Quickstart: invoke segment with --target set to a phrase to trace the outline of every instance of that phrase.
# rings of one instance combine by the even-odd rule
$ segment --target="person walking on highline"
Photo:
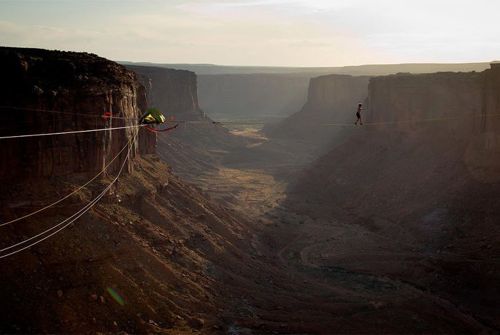
[[[355,123],[356,126],[358,123],[358,121],[360,125],[363,125],[361,117],[361,111],[364,110],[363,107],[362,103],[359,103],[358,106],[356,114],[357,119]]]

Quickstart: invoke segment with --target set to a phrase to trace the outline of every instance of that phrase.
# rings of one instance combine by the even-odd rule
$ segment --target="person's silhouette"
[[[363,105],[360,103],[359,102],[356,114],[357,119],[355,123],[356,126],[358,123],[358,121],[360,125],[363,125],[361,117],[361,112],[363,109]]]

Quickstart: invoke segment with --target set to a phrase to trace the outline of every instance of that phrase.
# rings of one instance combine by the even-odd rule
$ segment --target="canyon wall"
[[[208,115],[216,119],[270,119],[288,116],[299,109],[306,102],[307,90],[310,76],[295,74],[235,74],[231,75],[199,75],[199,91],[200,105]]]
[[[177,119],[198,120],[203,117],[198,103],[197,86],[197,76],[192,72],[188,71],[144,66],[139,66],[131,65],[126,67],[135,72],[139,77],[144,86],[148,89],[147,94],[149,107],[159,108],[166,117],[173,116]]]
[[[378,64],[337,67],[280,67],[258,66],[226,66],[207,64],[171,64],[122,62],[122,64],[129,65],[136,65],[160,67],[172,69],[188,70],[194,72],[199,76],[207,75],[262,74],[293,74],[306,75],[310,77],[333,74],[343,74],[360,76],[364,75],[373,76],[393,74],[402,72],[419,73],[452,72],[458,72],[483,71],[489,68],[489,63],[485,62],[481,63],[417,63],[395,64]]]
[[[399,74],[372,78],[369,85],[368,110],[364,115],[367,122],[386,123],[396,122],[400,127],[407,128],[423,122],[430,122],[452,120],[464,118],[479,121],[482,110],[482,84],[484,73],[471,72],[467,73],[444,73],[424,74],[415,75],[409,74]]]
[[[334,73],[340,78],[344,75],[365,76],[394,74],[399,72],[418,73],[429,73],[439,71],[481,71],[487,68],[487,63],[467,64],[411,64],[373,65],[333,68],[292,68],[224,67],[208,65],[203,65],[131,63],[124,63],[131,69],[157,81],[161,78],[170,77],[175,73],[175,69],[193,71],[198,75],[198,83],[199,105],[207,115],[215,119],[262,119],[266,121],[271,121],[288,116],[297,111],[303,106],[307,99],[307,92],[310,79],[317,76],[330,77]],[[162,74],[161,69],[167,69]]]
[[[492,64],[491,68],[482,72],[421,74],[417,75],[401,74],[372,78],[369,85],[368,110],[365,114],[365,118],[369,125],[378,129],[385,128],[392,131],[398,130],[407,132],[407,136],[417,136],[422,129],[432,127],[441,131],[450,131],[453,137],[462,139],[467,142],[463,159],[472,174],[482,180],[498,180],[500,176],[500,162],[496,158],[500,152],[500,119],[499,115],[500,69],[497,64]],[[435,130],[427,136],[439,136]]]
[[[357,103],[362,102],[366,99],[367,93],[367,89],[369,77],[356,77],[344,75],[331,75],[311,79],[307,102],[304,108],[309,111],[308,117],[312,117],[324,121],[340,121],[352,119],[352,111],[356,109]]]
[[[336,199],[340,204],[355,200],[349,198],[353,185],[357,185],[353,171],[359,174],[359,180],[368,178],[368,183],[378,183],[376,189],[388,191],[384,196],[391,198],[398,186],[404,184],[406,176],[402,176],[398,183],[392,184],[397,179],[385,174],[391,172],[395,177],[400,173],[393,168],[400,165],[400,170],[412,170],[416,181],[419,176],[435,169],[431,166],[442,164],[454,164],[441,170],[443,179],[450,173],[465,174],[476,181],[489,184],[500,181],[500,105],[500,67],[493,65],[491,69],[479,73],[473,72],[467,73],[401,74],[371,78],[368,89],[367,110],[363,115],[366,122],[363,127],[346,124],[347,129],[335,142],[330,144],[330,153],[318,161],[318,165],[305,172],[308,180],[296,183],[300,187],[316,189],[314,185],[322,185],[321,191],[312,197],[322,203],[321,199]],[[302,120],[315,119],[340,99],[337,95],[338,89],[324,82],[312,82],[308,102],[302,111]],[[345,100],[345,108],[351,107],[351,111],[345,115],[339,114],[330,118],[341,120],[352,113],[353,101]],[[382,170],[365,170],[370,162],[375,166],[379,164],[388,165]],[[419,166],[428,166],[427,172],[413,169]],[[359,166],[343,167],[361,161],[367,161]],[[295,121],[295,126],[299,127],[306,122]],[[458,164],[467,170],[456,171]],[[381,149],[380,157],[372,156]],[[307,194],[306,188],[297,193]],[[344,178],[353,179],[348,184]],[[390,200],[380,205],[390,205]],[[290,123],[299,113],[290,118]],[[359,194],[355,192],[355,197],[359,200]],[[315,128],[307,127],[308,132]],[[411,155],[411,150],[417,150]]]
[[[483,132],[487,132],[491,130],[496,130],[500,129],[500,120],[499,116],[500,112],[500,63],[493,63],[490,70],[483,72],[483,88],[482,109],[481,111],[484,117],[481,128]]]
[[[347,123],[351,124],[355,119],[354,115],[356,110],[357,104],[364,101],[368,95],[368,87],[369,77],[362,76],[358,77],[346,75],[329,75],[311,79],[309,87],[307,101],[301,111],[297,112],[278,124],[270,126],[266,128],[266,133],[273,137],[282,137],[307,139],[328,138],[338,129],[327,125],[330,123]]]
[[[236,144],[240,144],[241,141],[230,135],[228,130],[220,125],[214,123],[200,108],[198,101],[197,77],[193,72],[181,70],[175,70],[157,67],[132,65],[127,67],[136,73],[143,84],[147,89],[146,93],[149,106],[158,108],[168,119],[174,116],[174,120],[165,122],[170,126],[176,124],[175,119],[180,121],[176,130],[158,134],[157,154],[168,164],[173,168],[176,174],[188,179],[194,174],[198,174],[214,167],[218,158],[213,152],[227,149]]]
[[[139,84],[134,73],[128,71],[122,66],[92,54],[15,48],[0,48],[0,108],[1,136],[70,131],[134,125],[147,106],[144,87]],[[100,170],[134,137],[132,154],[133,158],[140,146],[141,152],[154,152],[155,138],[142,130],[137,138],[137,127],[123,130],[2,140],[0,155],[0,180],[56,177],[78,173],[93,173]],[[126,154],[126,150],[120,158],[114,162],[107,172],[113,173],[118,169],[122,160]],[[107,121],[102,116],[105,112],[114,117]]]

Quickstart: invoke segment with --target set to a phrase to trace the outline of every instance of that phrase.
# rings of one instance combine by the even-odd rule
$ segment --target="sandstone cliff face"
[[[366,121],[376,123],[375,127],[379,129],[384,128],[392,130],[404,131],[410,136],[419,136],[418,132],[424,128],[433,127],[442,131],[451,131],[452,136],[463,140],[467,142],[463,159],[470,171],[477,179],[487,182],[500,180],[500,162],[496,158],[500,152],[500,117],[499,113],[500,69],[493,64],[491,69],[478,73],[474,72],[466,73],[441,73],[416,75],[402,74],[374,78],[370,80],[368,104],[370,108],[365,115]],[[427,135],[437,137],[437,130]]]
[[[357,77],[345,75],[330,75],[311,79],[309,88],[307,101],[301,111],[291,116],[282,122],[276,125],[268,127],[266,132],[272,136],[296,138],[313,139],[318,137],[327,138],[338,129],[327,126],[324,124],[333,123],[349,123],[354,122],[357,104],[364,101],[368,95],[368,85],[369,77]]]
[[[177,70],[153,67],[130,65],[126,67],[138,74],[142,83],[148,89],[147,93],[149,106],[159,108],[165,116],[174,116],[178,119],[197,120],[201,118],[202,114],[199,106],[197,92],[197,77],[193,72],[181,70]]]
[[[36,49],[0,48],[0,71],[2,75],[0,82],[0,121],[2,125],[1,136],[24,134],[56,132],[134,125],[146,106],[145,90],[138,82],[134,74],[122,66],[92,54],[50,51]],[[0,155],[0,180],[6,180],[10,178],[25,179],[44,177],[54,177],[79,173],[91,173],[101,170],[105,164],[121,150],[127,142],[139,131],[135,127],[131,129],[89,133],[3,140]],[[140,140],[136,139],[132,156],[136,154],[140,141],[142,145],[141,151],[148,152],[154,149],[154,140],[146,133],[141,133]],[[108,123],[101,117],[106,111],[119,119],[113,119]],[[108,169],[110,173],[115,172],[120,163],[121,159]]]
[[[464,155],[464,161],[467,165],[471,174],[477,179],[487,183],[500,181],[500,150],[500,69],[492,63],[492,68],[481,73],[481,99],[480,114],[475,117],[470,123],[474,126],[474,132],[469,141],[468,146]]]
[[[407,128],[423,122],[433,122],[428,119],[452,119],[469,118],[469,120],[477,120],[481,113],[482,99],[482,73],[440,73],[415,75],[407,74],[400,74],[373,78],[370,80],[368,101],[369,109],[365,114],[366,122],[400,122],[400,128]]]
[[[230,135],[227,129],[219,125],[213,124],[211,119],[201,110],[198,101],[197,78],[193,72],[181,70],[175,70],[156,67],[131,65],[127,67],[136,73],[147,90],[148,105],[160,109],[167,118],[174,117],[173,121],[166,123],[170,126],[174,125],[176,120],[196,122],[180,122],[175,130],[165,133],[158,134],[158,141],[157,154],[174,169],[175,173],[179,174],[186,178],[215,167],[218,159],[211,151],[225,150],[236,144],[241,145],[242,141]]]
[[[330,119],[337,120],[343,120],[346,116],[352,119],[353,109],[355,111],[357,103],[362,103],[366,98],[369,77],[357,77],[342,75],[332,75],[315,78],[311,80],[309,89],[308,100],[305,108],[310,109],[314,115],[323,116],[322,114],[329,114]]]
[[[451,175],[477,182],[487,184],[500,182],[500,105],[500,68],[492,65],[492,69],[479,73],[443,73],[412,75],[402,74],[371,78],[369,86],[368,109],[364,116],[366,121],[375,123],[344,133],[331,148],[331,152],[305,173],[307,181],[298,181],[299,194],[308,194],[307,188],[322,191],[311,196],[320,204],[324,198],[343,204],[356,203],[368,184],[378,191],[365,194],[371,200],[359,205],[378,211],[381,206],[390,206],[391,200],[380,201],[372,198],[392,199],[398,203],[401,199],[395,196],[397,188],[408,189],[405,184],[421,191],[420,197],[425,198],[426,189],[420,187],[419,176],[430,181],[439,176],[428,189],[433,189],[437,183],[446,182],[438,187],[439,192],[448,193],[451,187]],[[327,100],[332,100],[333,89],[313,89],[309,90],[317,93],[308,102],[317,106],[328,105]],[[359,185],[356,178],[368,183]],[[400,171],[407,171],[398,180]],[[413,180],[404,182],[411,175]],[[374,200],[379,207],[372,207]],[[384,166],[380,171],[376,166]],[[356,187],[362,187],[353,192]]]
[[[482,113],[484,116],[481,130],[485,132],[492,130],[496,130],[500,129],[500,120],[499,116],[500,112],[500,64],[496,63],[492,64],[490,69],[483,72],[483,85],[482,108]]]

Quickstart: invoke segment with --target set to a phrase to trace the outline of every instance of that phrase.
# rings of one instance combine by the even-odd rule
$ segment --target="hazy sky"
[[[308,66],[332,66],[374,63],[429,62],[461,62],[488,61],[500,58],[500,0],[244,0],[51,0],[0,0],[0,45],[36,47],[92,52],[111,59],[171,63],[208,63],[233,65]]]

